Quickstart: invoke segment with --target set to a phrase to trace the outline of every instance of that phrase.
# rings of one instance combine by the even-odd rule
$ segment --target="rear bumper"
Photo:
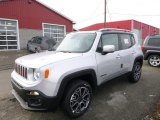
[[[13,80],[11,81],[12,85],[13,88],[12,93],[19,102],[21,106],[25,109],[30,110],[41,110],[56,109],[59,103],[58,98],[56,97],[50,97],[46,96],[42,93],[40,91],[36,91],[35,89],[35,91],[39,93],[39,95],[30,95],[29,93],[33,91],[33,90],[26,90],[19,85],[14,81]]]

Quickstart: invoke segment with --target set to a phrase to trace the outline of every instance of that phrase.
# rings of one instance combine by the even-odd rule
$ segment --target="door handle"
[[[116,58],[119,59],[122,57],[119,55],[117,55]]]

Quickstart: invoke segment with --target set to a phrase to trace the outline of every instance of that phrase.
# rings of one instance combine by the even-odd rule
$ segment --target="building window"
[[[44,23],[43,26],[43,36],[47,36],[53,38],[57,41],[59,42],[60,41],[64,38],[66,32],[65,27],[64,25],[50,24]]]
[[[5,50],[17,50],[18,48],[18,31],[17,29],[18,27],[17,28],[17,24],[18,26],[17,21],[13,20],[0,19],[0,51]]]

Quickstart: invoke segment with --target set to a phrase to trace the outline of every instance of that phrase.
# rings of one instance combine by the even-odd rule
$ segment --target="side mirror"
[[[113,45],[105,45],[104,47],[103,45],[102,55],[104,55],[108,53],[113,53],[115,50],[115,46]]]

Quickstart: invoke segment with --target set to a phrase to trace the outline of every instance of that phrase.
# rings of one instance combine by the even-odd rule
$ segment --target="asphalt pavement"
[[[14,63],[16,58],[29,54],[32,54],[30,53],[26,50],[18,50],[16,51],[0,51],[0,71],[10,69],[14,67]]]
[[[108,82],[98,88],[98,89],[93,95],[93,101],[88,111],[81,117],[77,119],[80,120],[149,120],[149,116],[153,110],[155,106],[155,105],[160,99],[160,68],[155,68],[151,67],[145,62],[143,69],[141,80],[137,83],[130,83],[126,77],[122,77]],[[12,88],[10,84],[10,75],[12,71],[13,70],[2,70],[4,71],[0,71],[0,120],[67,120],[71,119],[67,117],[63,112],[61,108],[60,107],[57,111],[51,112],[40,112],[30,111],[24,110],[10,92]]]

